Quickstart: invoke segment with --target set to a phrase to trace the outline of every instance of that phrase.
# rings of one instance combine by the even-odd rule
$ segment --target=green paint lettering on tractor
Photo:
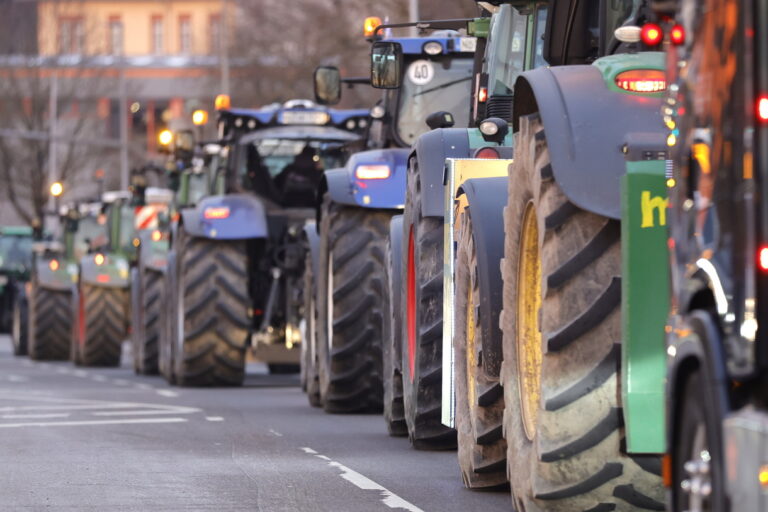
[[[666,214],[667,198],[664,160],[627,162],[627,174],[622,177],[622,217],[621,222],[622,266],[622,314],[624,334],[622,356],[622,388],[623,410],[626,428],[627,450],[631,453],[663,453],[666,447],[665,436],[665,384],[666,358],[664,330],[669,307],[668,294],[669,289]]]
[[[617,86],[616,81],[616,77],[623,72],[641,70],[665,71],[665,54],[662,52],[639,52],[641,53],[627,54],[625,53],[607,56],[597,59],[592,65],[599,69],[604,79],[609,90],[626,94],[630,94],[645,97],[662,97],[664,94],[664,88],[655,93],[643,92],[634,92],[628,91]]]

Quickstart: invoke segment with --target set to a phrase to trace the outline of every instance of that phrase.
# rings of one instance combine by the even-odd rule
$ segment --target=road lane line
[[[206,417],[206,420],[212,422],[219,422],[224,421],[224,418],[220,416],[210,416]]]
[[[328,465],[341,471],[340,477],[344,479],[363,490],[374,490],[380,493],[382,503],[390,508],[397,509],[403,509],[409,512],[424,512],[422,509],[407,501],[365,476],[353,470],[346,466],[323,455],[308,447],[303,447],[302,449],[306,454],[311,454],[320,459],[326,461]]]
[[[157,394],[166,397],[177,397],[179,396],[177,392],[170,390],[164,389],[155,390]]]
[[[71,413],[51,413],[47,414],[10,414],[0,415],[0,419],[37,419],[60,418],[69,417]]]
[[[72,421],[50,422],[36,422],[5,424],[0,424],[0,428],[40,427],[80,426],[110,425],[131,424],[151,424],[188,422],[186,418],[172,417],[170,418],[149,418],[133,419],[111,420]]]
[[[269,429],[269,432],[274,435],[278,437],[282,437],[284,435],[272,429]]]
[[[136,384],[135,387],[142,390],[148,390],[150,391],[154,390],[154,387],[148,384],[142,383],[138,383],[140,384]]]

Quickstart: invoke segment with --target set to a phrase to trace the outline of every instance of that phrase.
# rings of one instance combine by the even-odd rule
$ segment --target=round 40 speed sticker
[[[425,60],[417,60],[412,62],[408,68],[407,75],[409,80],[416,85],[426,85],[434,79],[435,71],[432,62]]]

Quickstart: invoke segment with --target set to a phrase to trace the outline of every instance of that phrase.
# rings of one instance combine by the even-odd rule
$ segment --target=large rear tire
[[[175,250],[170,250],[167,261],[164,274],[166,279],[166,298],[164,306],[165,310],[165,315],[161,318],[160,333],[158,344],[158,367],[160,375],[170,384],[175,384],[174,365],[174,355],[177,324],[179,316],[177,311],[178,303],[177,295],[178,291],[178,284],[176,279],[177,267],[177,260]]]
[[[72,314],[71,316],[71,292],[64,290],[55,290],[42,287],[33,282],[29,299],[29,326],[28,330],[29,338],[29,357],[34,360],[65,360],[69,358]]]
[[[245,354],[250,328],[247,259],[245,244],[241,241],[217,241],[193,237],[181,233],[179,243],[176,305],[178,318],[170,321],[176,321],[180,331],[176,335],[173,357],[175,382],[182,386],[242,386],[245,373]]]
[[[22,282],[18,287],[16,296],[13,306],[11,332],[14,355],[19,356],[26,356],[28,353],[28,324],[29,320],[28,309],[28,301],[24,285]]]
[[[348,207],[336,204],[326,195],[323,202],[320,236],[320,269],[318,283],[318,367],[321,400],[327,413],[381,412],[383,399],[382,376],[382,345],[381,330],[384,287],[384,244],[390,212]]]
[[[402,322],[401,311],[401,291],[402,269],[401,264],[402,242],[402,215],[394,216],[390,223],[385,252],[385,277],[384,281],[387,291],[384,295],[382,304],[383,318],[382,332],[383,354],[384,418],[390,436],[407,436],[408,432],[404,411],[402,370],[401,329]]]
[[[311,252],[307,251],[305,263],[304,282],[304,301],[305,335],[302,341],[302,377],[309,404],[314,407],[321,407],[320,390],[318,371],[317,348],[317,322],[316,281],[313,269]]]
[[[421,187],[416,164],[413,160],[408,168],[406,202],[403,218],[403,236],[402,267],[404,275],[401,297],[402,338],[403,342],[402,355],[404,410],[410,441],[415,449],[456,449],[456,431],[441,423],[442,391],[443,230],[443,219],[421,217]]]
[[[120,366],[122,343],[127,338],[129,311],[129,293],[128,289],[96,286],[84,283],[79,288],[79,299],[77,326],[77,335],[76,346],[74,350],[76,364],[84,366],[115,367]]]
[[[498,375],[489,375],[482,361],[490,352],[484,343],[493,335],[481,322],[481,317],[489,312],[483,308],[482,298],[486,298],[485,303],[490,303],[491,291],[484,289],[479,277],[477,247],[481,239],[474,236],[473,224],[467,208],[460,217],[461,229],[457,246],[453,345],[454,349],[454,379],[456,394],[456,425],[458,441],[458,457],[464,483],[468,488],[485,488],[502,486],[507,483],[506,468],[506,443],[502,434],[504,403]]]
[[[133,323],[131,335],[134,371],[138,374],[151,375],[157,375],[159,367],[158,361],[159,345],[165,308],[167,281],[163,272],[143,267],[137,269],[137,289],[132,288],[132,293],[136,295],[133,301],[134,306],[137,310],[132,311]]]
[[[509,201],[505,211],[505,252],[502,264],[504,285],[502,322],[504,362],[502,366],[505,406],[504,428],[508,447],[508,475],[517,510],[573,511],[578,510],[664,510],[658,459],[629,457],[622,449],[624,434],[620,404],[621,277],[620,232],[618,222],[580,209],[570,203],[553,178],[543,126],[537,114],[522,118],[519,132],[516,136],[515,159],[509,174]]]

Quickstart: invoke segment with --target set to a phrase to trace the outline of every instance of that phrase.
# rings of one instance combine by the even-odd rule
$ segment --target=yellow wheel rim
[[[533,204],[529,202],[523,218],[518,267],[518,282],[517,333],[516,339],[519,387],[520,392],[522,421],[525,432],[529,440],[533,440],[536,430],[540,396],[540,386],[542,355],[542,337],[539,324],[539,312],[541,305],[541,268],[539,256],[538,224]]]
[[[473,285],[470,277],[468,280],[467,306],[466,317],[467,326],[466,329],[466,362],[467,366],[466,370],[469,407],[470,411],[476,403],[476,388],[474,374],[477,364],[475,346],[475,319],[473,299]]]

